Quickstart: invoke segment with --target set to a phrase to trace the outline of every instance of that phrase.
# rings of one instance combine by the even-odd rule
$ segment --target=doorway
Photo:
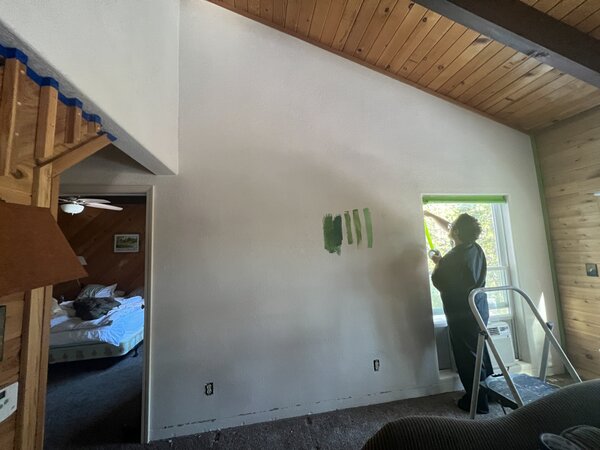
[[[89,188],[61,187],[61,198],[94,198],[102,205],[118,206],[121,211],[85,207],[83,213],[73,216],[59,210],[58,224],[90,276],[77,281],[75,286],[54,286],[56,315],[52,315],[46,407],[45,447],[49,448],[146,442],[146,409],[148,353],[148,315],[149,311],[152,209],[152,188],[102,187]],[[114,304],[101,304],[99,316],[83,317],[74,302],[86,298],[92,299],[105,298],[114,299]],[[92,301],[92,309],[98,305]]]

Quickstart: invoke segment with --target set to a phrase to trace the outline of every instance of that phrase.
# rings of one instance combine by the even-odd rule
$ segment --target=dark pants
[[[452,311],[452,307],[446,314],[454,357],[460,379],[466,391],[466,398],[470,401],[473,384],[478,340],[479,334],[479,327],[470,309],[468,311],[463,308],[459,311]],[[482,317],[485,324],[487,325],[489,317],[489,311],[487,301],[487,296],[480,293],[476,299],[476,305]],[[486,347],[484,347],[483,363],[480,372],[480,380],[484,380],[493,373],[491,361]],[[487,396],[484,389],[480,389],[477,406],[477,410],[488,410]]]

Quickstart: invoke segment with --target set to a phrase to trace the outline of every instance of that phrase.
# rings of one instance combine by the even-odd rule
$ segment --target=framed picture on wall
[[[114,234],[114,253],[139,253],[139,242],[140,234]]]

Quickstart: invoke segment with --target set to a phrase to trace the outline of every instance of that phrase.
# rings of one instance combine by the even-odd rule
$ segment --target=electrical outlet
[[[376,358],[373,362],[373,365],[374,371],[379,371],[380,367],[380,361],[377,359]]]
[[[585,264],[586,268],[586,273],[588,277],[598,277],[598,271],[597,264],[591,263],[587,263]]]
[[[214,394],[213,382],[211,382],[206,384],[205,385],[205,395],[209,396]]]

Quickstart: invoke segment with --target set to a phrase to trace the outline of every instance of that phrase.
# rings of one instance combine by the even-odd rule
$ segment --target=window
[[[467,213],[477,218],[482,226],[482,233],[478,241],[485,253],[488,267],[486,283],[487,288],[512,284],[509,263],[506,215],[506,199],[502,196],[453,197],[435,196],[425,196],[423,200],[425,210],[430,212],[451,222],[460,214]],[[488,292],[488,301],[490,312],[490,318],[508,320],[512,318],[511,295],[507,292]],[[427,226],[434,245],[443,255],[451,249],[451,242],[448,236],[448,231],[442,229],[431,219],[426,219]],[[445,322],[440,294],[430,282],[434,322]],[[430,275],[435,266],[429,259],[429,267]]]

